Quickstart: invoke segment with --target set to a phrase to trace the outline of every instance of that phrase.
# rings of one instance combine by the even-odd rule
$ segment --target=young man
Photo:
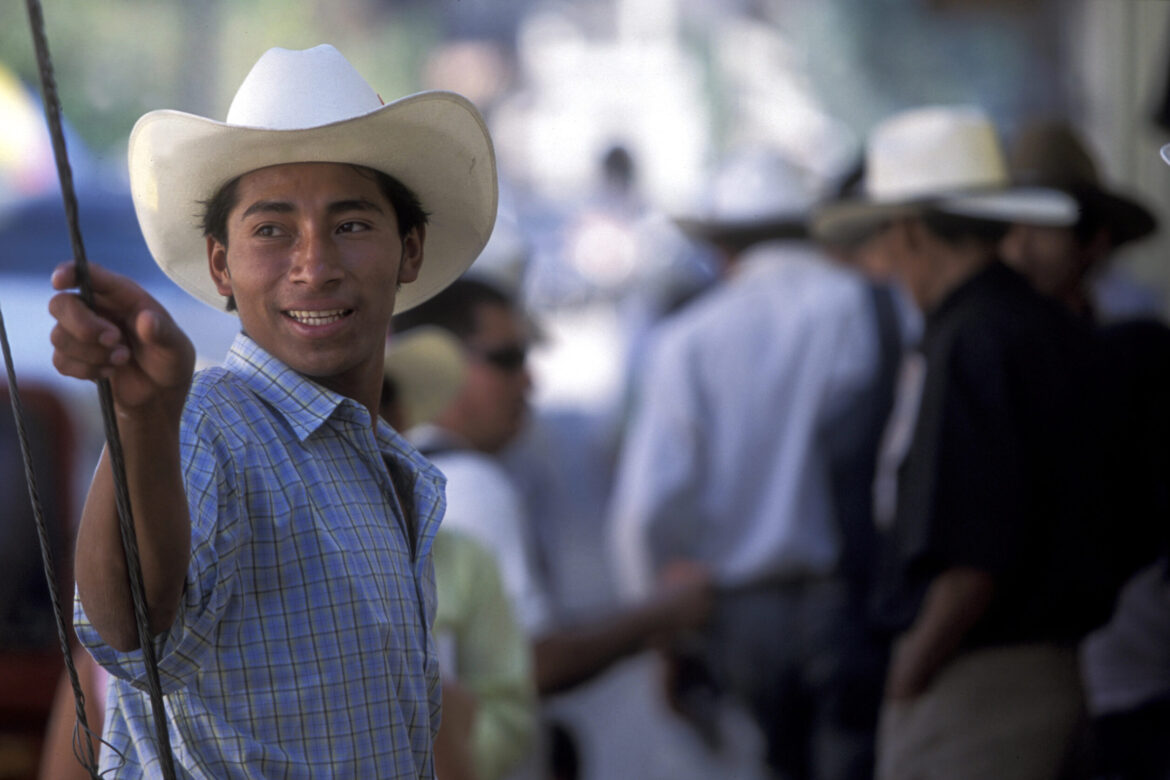
[[[193,375],[192,345],[161,308],[131,281],[94,267],[95,312],[66,291],[53,298],[55,364],[64,375],[110,380],[126,460],[127,478],[175,761],[182,776],[430,777],[439,699],[436,647],[430,634],[435,598],[430,548],[444,505],[442,476],[378,417],[386,334],[392,313],[420,302],[463,272],[485,244],[496,214],[496,178],[491,142],[475,108],[451,93],[422,93],[386,105],[333,47],[322,46],[304,51],[270,50],[258,61],[238,91],[224,123],[166,110],[145,115],[130,136],[131,187],[141,227],[156,262],[184,289],[210,304],[238,311],[242,329],[223,366]],[[137,777],[157,771],[158,758],[120,543],[110,466],[103,456],[84,510],[77,542],[77,632],[85,647],[112,675],[102,766],[116,776]],[[75,268],[66,264],[54,273],[53,285],[64,292],[76,284]],[[192,217],[204,209],[203,229]]]
[[[865,236],[861,251],[880,254],[925,314],[925,327],[919,351],[907,360],[886,443],[906,445],[897,472],[892,515],[878,514],[886,548],[878,590],[884,620],[896,637],[888,674],[879,741],[879,777],[1021,778],[1060,775],[1084,720],[1075,644],[1106,612],[1111,599],[1094,588],[1105,538],[1099,478],[1103,448],[1097,435],[1088,332],[998,260],[997,245],[1010,223],[1023,215],[1037,223],[1068,225],[1076,219],[1075,201],[1057,190],[1012,188],[994,127],[978,109],[929,106],[892,117],[875,128],[867,145],[864,195],[825,206],[813,223],[822,236]]]

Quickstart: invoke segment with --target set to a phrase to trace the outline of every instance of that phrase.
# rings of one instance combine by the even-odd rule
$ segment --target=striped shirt
[[[439,718],[440,694],[436,648],[430,630],[437,606],[430,548],[444,507],[444,477],[384,422],[373,430],[366,407],[306,380],[240,334],[222,366],[197,373],[182,417],[181,454],[192,525],[192,555],[179,614],[169,631],[158,639],[158,657],[175,762],[180,778],[414,778],[432,776],[432,745]],[[158,759],[141,651],[121,653],[104,644],[76,603],[76,632],[98,662],[112,674],[106,717],[101,765],[107,777],[159,776]],[[411,541],[388,466],[396,472],[418,533]]]

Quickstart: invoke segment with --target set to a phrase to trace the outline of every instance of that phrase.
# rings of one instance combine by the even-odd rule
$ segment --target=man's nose
[[[294,246],[290,271],[290,278],[294,281],[305,283],[316,287],[325,285],[340,278],[342,274],[340,255],[329,231],[313,225],[303,227]]]

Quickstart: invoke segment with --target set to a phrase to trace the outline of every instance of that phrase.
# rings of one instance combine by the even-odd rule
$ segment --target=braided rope
[[[161,768],[164,779],[173,780],[175,773],[155,648],[150,632],[137,542],[130,505],[123,452],[115,418],[110,383],[104,378],[97,381],[102,415],[113,474],[120,530],[139,641],[143,653]],[[76,196],[62,128],[60,104],[44,29],[44,19],[39,0],[26,0],[42,88],[46,117],[49,127],[62,193],[81,297],[93,309],[94,301],[87,259],[81,237]],[[83,699],[66,643],[64,648],[80,717],[84,718]],[[5,335],[4,342],[5,358],[9,373],[13,399],[17,399]],[[29,476],[30,492],[35,492],[34,481],[31,477],[31,465],[26,460],[26,472]],[[63,621],[58,600],[54,595],[53,602],[59,624]],[[14,402],[14,411],[18,416],[18,427],[22,427],[18,402]],[[42,556],[48,562],[49,555],[42,539]],[[46,563],[46,573],[48,577],[51,563]]]

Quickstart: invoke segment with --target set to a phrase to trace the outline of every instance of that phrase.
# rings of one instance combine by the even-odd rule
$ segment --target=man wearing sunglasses
[[[700,625],[710,608],[710,591],[706,575],[696,570],[678,571],[675,586],[660,595],[624,610],[567,626],[553,624],[549,597],[536,571],[534,534],[519,491],[496,456],[517,437],[527,420],[532,378],[525,363],[530,337],[528,322],[508,294],[495,285],[465,276],[425,303],[394,320],[394,332],[400,334],[420,326],[435,326],[451,332],[463,344],[467,371],[460,391],[430,423],[409,430],[408,437],[448,478],[444,527],[464,530],[494,551],[518,621],[531,637],[536,688],[541,695],[555,694],[589,680],[621,659],[648,647],[654,639]]]

